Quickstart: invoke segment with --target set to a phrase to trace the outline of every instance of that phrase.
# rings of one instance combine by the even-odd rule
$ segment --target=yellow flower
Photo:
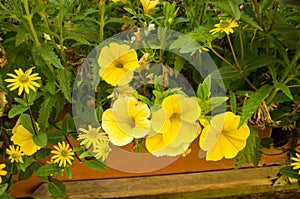
[[[41,148],[41,147],[36,145],[33,140],[33,134],[32,134],[20,124],[20,119],[19,119],[16,124],[12,131],[13,133],[13,137],[12,135],[11,139],[16,145],[20,146],[21,151],[22,151],[27,155],[31,155]]]
[[[199,135],[201,128],[197,121],[200,115],[201,111],[196,98],[188,98],[180,94],[175,94],[165,98],[162,103],[162,108],[152,114],[152,131],[150,135],[146,138],[146,147],[153,155],[158,156],[166,155],[173,156],[179,155],[184,153],[188,148],[191,142]]]
[[[221,32],[221,33],[225,32],[227,34],[233,33],[234,32],[232,28],[237,27],[238,27],[238,23],[235,20],[229,19],[226,20],[220,20],[220,22],[221,23],[213,25],[217,28],[215,28],[209,31],[210,32],[213,34],[218,33],[216,32]]]
[[[8,150],[7,148],[6,151],[6,152],[9,156],[10,154],[9,158],[11,161],[12,162],[19,162],[23,163],[23,161],[22,156],[24,155],[22,151],[21,151],[19,146],[16,147],[16,148],[12,145],[10,145]]]
[[[6,82],[8,82],[12,83],[7,86],[9,87],[13,87],[9,89],[11,91],[16,89],[19,88],[18,93],[18,95],[21,95],[24,89],[26,93],[29,94],[29,88],[33,90],[33,91],[37,91],[35,87],[40,87],[40,85],[34,81],[42,78],[38,77],[38,73],[31,74],[33,67],[25,71],[25,74],[21,68],[20,68],[17,70],[15,70],[16,75],[14,74],[8,73],[7,75],[13,78],[14,79],[5,79]]]
[[[103,113],[102,120],[102,126],[104,130],[108,135],[110,141],[115,145],[119,146],[123,146],[131,142],[135,138],[141,138],[147,135],[150,129],[150,121],[147,119],[150,115],[150,111],[146,104],[139,102],[136,98],[132,97],[125,97],[123,98],[118,98],[113,104],[112,108],[108,109]]]
[[[70,148],[69,144],[66,144],[64,140],[62,143],[58,143],[58,146],[54,146],[54,150],[51,151],[52,154],[56,154],[51,158],[54,160],[54,163],[59,163],[59,167],[65,167],[67,163],[70,165],[72,164],[71,160],[74,160],[74,158],[73,156],[75,155],[71,148]]]
[[[7,173],[7,171],[3,170],[6,166],[5,164],[0,164],[0,185],[2,183],[2,179],[1,176],[5,176]]]
[[[79,129],[79,130],[84,133],[79,134],[78,139],[81,140],[80,144],[83,145],[85,145],[88,149],[92,144],[94,147],[96,146],[99,144],[100,144],[105,141],[108,141],[108,138],[104,132],[100,132],[101,127],[96,128],[92,128],[92,126],[90,125],[88,125],[88,129],[80,128]]]
[[[246,141],[250,133],[249,127],[245,124],[238,129],[238,125],[240,121],[240,116],[235,115],[231,112],[227,112],[220,114],[216,115],[211,119],[210,124],[205,126],[201,134],[199,142],[201,149],[207,152],[206,156],[206,160],[210,160],[217,161],[223,158],[223,157],[228,158],[232,158],[236,156],[238,152],[242,150],[246,146]]]
[[[107,141],[103,141],[105,142],[98,143],[93,151],[95,154],[95,158],[100,159],[103,161],[105,161],[107,158],[111,150],[110,146],[109,148],[109,142]]]
[[[122,86],[128,83],[132,80],[133,76],[133,72],[139,65],[136,51],[132,49],[130,51],[130,46],[126,45],[127,44],[120,45],[116,43],[112,43],[108,46],[103,47],[101,51],[98,59],[98,63],[100,67],[99,73],[102,78],[108,83],[114,86],[118,85]]]
[[[293,166],[293,168],[294,170],[298,170],[299,176],[300,174],[300,169],[299,171],[300,167],[300,154],[296,153],[296,157],[291,157],[291,159],[295,162],[293,162],[289,165]]]
[[[127,0],[111,0],[114,2],[121,2],[125,4],[127,3]]]
[[[141,0],[141,1],[143,8],[145,14],[149,14],[152,9],[154,9],[154,6],[155,8],[158,3],[159,5],[159,0]]]

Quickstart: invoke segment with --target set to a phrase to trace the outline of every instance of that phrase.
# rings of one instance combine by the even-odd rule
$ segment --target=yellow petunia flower
[[[116,100],[111,108],[104,111],[102,118],[102,126],[104,130],[108,135],[110,142],[118,146],[123,146],[131,142],[135,138],[141,138],[147,135],[150,129],[150,121],[147,119],[150,115],[150,111],[147,105],[144,103],[137,101],[137,99],[133,97],[125,97],[123,98],[119,98]]]
[[[296,157],[291,157],[291,160],[295,161],[290,164],[290,165],[294,167],[293,168],[294,170],[298,170],[299,176],[300,174],[300,169],[299,171],[300,167],[300,154],[298,153],[296,153]]]
[[[88,149],[92,144],[94,147],[97,146],[98,144],[102,144],[102,142],[109,141],[108,137],[107,136],[104,132],[100,132],[101,128],[102,127],[94,128],[90,125],[88,125],[88,129],[80,128],[78,129],[83,133],[79,134],[78,139],[81,140],[80,144],[83,145],[85,145]]]
[[[22,126],[19,119],[16,124],[14,128],[12,130],[13,135],[11,138],[11,139],[16,145],[20,146],[21,151],[22,151],[27,155],[31,155],[41,148],[41,147],[36,145],[33,140],[33,134],[32,134],[26,129]]]
[[[51,151],[52,154],[56,154],[51,158],[54,160],[54,163],[59,163],[59,167],[66,167],[67,163],[70,165],[72,164],[71,160],[74,160],[74,158],[73,156],[75,155],[71,148],[69,144],[65,143],[65,141],[61,142],[63,143],[58,143],[58,146],[54,146],[54,150]]]
[[[9,156],[9,158],[11,161],[12,164],[15,160],[15,162],[19,162],[23,163],[23,161],[22,157],[24,154],[20,149],[20,148],[18,145],[15,149],[14,145],[10,145],[8,150],[7,148],[6,151],[6,152]]]
[[[25,74],[21,68],[20,68],[17,70],[15,70],[16,75],[14,74],[8,73],[7,75],[13,78],[11,79],[5,79],[6,82],[8,82],[12,83],[7,86],[9,87],[13,87],[9,89],[11,91],[16,89],[19,88],[18,93],[18,95],[21,95],[24,89],[26,93],[29,94],[29,89],[31,89],[36,92],[36,88],[34,87],[40,87],[40,85],[34,81],[42,78],[38,77],[38,73],[31,74],[33,69],[33,67],[25,71]]]
[[[145,14],[149,14],[151,10],[155,8],[159,3],[159,0],[141,0],[141,1],[143,8]]]
[[[199,142],[201,149],[207,152],[206,156],[206,160],[218,161],[224,157],[227,158],[234,158],[240,150],[241,151],[246,145],[246,141],[250,133],[250,130],[247,124],[245,124],[238,129],[238,125],[240,121],[240,116],[235,115],[231,112],[227,112],[220,114],[216,115],[211,119],[210,124],[205,126],[201,134]]]
[[[220,22],[221,23],[213,25],[217,28],[215,28],[209,31],[210,32],[213,34],[217,34],[215,33],[220,32],[222,33],[225,32],[227,34],[233,33],[234,32],[232,28],[237,27],[239,26],[237,22],[236,21],[231,19],[226,19],[228,20],[220,20]]]
[[[107,158],[111,150],[110,146],[109,148],[109,142],[107,141],[103,141],[105,142],[102,142],[96,145],[96,146],[93,150],[95,158],[100,159],[103,161],[105,161]]]
[[[191,142],[200,134],[201,128],[197,121],[200,116],[201,111],[198,103],[196,98],[189,98],[184,96],[180,94],[175,94],[165,98],[162,103],[162,108],[152,114],[152,131],[150,135],[146,138],[146,147],[150,153],[156,156],[161,156],[165,155],[174,156],[182,154],[187,150]]]
[[[133,72],[139,65],[136,51],[132,49],[130,51],[130,46],[123,44],[121,45],[116,43],[112,43],[108,46],[103,47],[101,51],[98,59],[98,63],[100,67],[99,73],[102,78],[108,83],[114,86],[118,85],[122,86],[128,83],[132,80],[133,76]]]
[[[0,184],[2,183],[2,177],[1,176],[5,176],[7,173],[7,171],[3,170],[6,166],[5,164],[0,164]]]
[[[125,4],[127,3],[127,0],[111,0],[114,2],[121,2]]]

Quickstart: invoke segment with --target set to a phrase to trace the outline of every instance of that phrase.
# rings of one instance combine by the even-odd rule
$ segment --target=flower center
[[[116,64],[116,68],[123,68],[124,67],[123,64],[122,64],[118,62]]]
[[[26,74],[22,74],[24,75],[19,76],[18,80],[22,83],[27,83],[29,80],[28,76]]]
[[[98,132],[92,129],[93,130],[89,130],[88,132],[88,135],[90,139],[96,139],[98,135]]]
[[[17,159],[18,158],[18,154],[14,153],[11,155],[13,159]]]
[[[231,24],[227,21],[222,21],[220,24],[220,29],[224,29],[229,27],[230,25]]]
[[[66,150],[62,150],[60,154],[62,155],[60,156],[67,157],[68,157],[68,151]]]
[[[179,113],[173,113],[171,117],[170,118],[171,122],[173,120],[180,120],[181,116],[181,114]]]

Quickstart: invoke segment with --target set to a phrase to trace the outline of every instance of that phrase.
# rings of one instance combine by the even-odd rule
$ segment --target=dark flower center
[[[29,81],[29,77],[28,76],[24,74],[24,75],[19,76],[18,80],[22,83],[27,83]]]

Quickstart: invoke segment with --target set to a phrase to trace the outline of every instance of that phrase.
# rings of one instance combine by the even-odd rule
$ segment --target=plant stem
[[[59,37],[60,49],[60,53],[63,60],[64,66],[66,63],[66,58],[63,45],[63,40],[64,42],[63,35],[63,3],[62,1],[64,0],[60,0],[60,10],[59,14],[60,24],[60,33]]]
[[[285,81],[288,77],[288,76],[292,70],[294,66],[295,66],[297,62],[300,57],[300,48],[298,49],[297,50],[292,60],[286,69],[281,77],[280,81],[279,82],[281,83]]]
[[[239,26],[238,31],[240,43],[241,51],[241,63],[242,61],[241,65],[242,63],[242,67],[243,69],[245,65],[244,58],[244,49],[243,42],[242,33],[241,26]]]
[[[70,146],[73,152],[74,148],[71,143],[68,137],[69,136],[65,136],[65,138],[67,142]],[[83,162],[79,157],[77,153],[75,151],[74,153],[76,158],[79,162]]]
[[[27,21],[32,35],[34,42],[36,46],[36,47],[40,47],[41,45],[39,41],[35,30],[33,24],[32,19],[32,15],[29,10],[28,1],[29,0],[25,0],[23,1],[26,14],[24,17]]]
[[[104,34],[105,18],[105,0],[100,0],[98,5],[99,9],[100,20],[99,35],[99,39],[101,43],[104,39]]]
[[[38,135],[37,131],[35,127],[35,124],[33,120],[33,116],[32,111],[29,105],[29,109],[28,109],[30,117],[31,122],[35,135]],[[28,97],[26,93],[24,93],[25,98],[27,103],[29,104],[28,99]]]
[[[261,14],[259,6],[257,0],[253,0],[254,5],[255,7],[255,11],[256,11],[259,24],[262,28],[264,31],[265,29],[264,24],[263,23]]]
[[[233,47],[229,34],[225,34],[227,35],[227,39],[228,39],[231,51],[235,62],[239,69],[240,71],[241,69],[241,67],[238,61],[234,50]]]

